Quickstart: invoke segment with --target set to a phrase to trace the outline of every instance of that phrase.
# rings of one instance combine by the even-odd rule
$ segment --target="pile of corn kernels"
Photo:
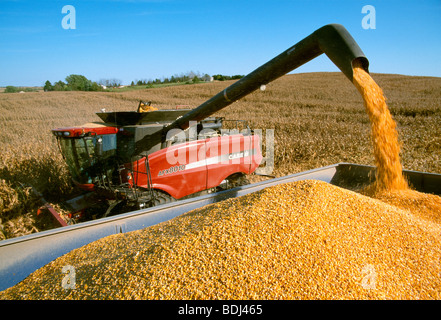
[[[306,180],[271,187],[245,196],[230,199],[195,210],[166,222],[141,230],[109,236],[72,251],[36,271],[20,283],[0,293],[0,298],[7,299],[441,299],[441,225],[430,215],[415,214],[419,207],[403,208],[320,181]],[[71,266],[75,269],[74,288],[63,287],[63,266]]]

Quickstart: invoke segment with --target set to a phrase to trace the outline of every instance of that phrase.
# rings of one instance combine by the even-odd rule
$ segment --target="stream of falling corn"
[[[399,156],[398,135],[381,91],[372,79],[359,65],[354,65],[354,83],[362,94],[371,123],[377,172],[375,187],[357,193],[322,181],[307,180],[278,185],[247,195],[226,200],[197,209],[166,222],[141,230],[106,237],[74,250],[44,266],[16,285],[0,293],[0,299],[441,299],[441,200],[439,196],[420,193],[410,189],[403,176]],[[74,288],[63,286],[68,275],[62,271],[66,266],[75,268]]]
[[[375,187],[378,191],[385,190],[400,190],[407,189],[408,185],[402,173],[402,166],[400,160],[400,146],[395,122],[392,117],[386,103],[386,99],[382,90],[368,73],[362,67],[361,61],[355,60],[353,64],[353,83],[360,93],[363,99],[365,108],[368,114],[370,121],[374,155],[376,167],[376,178]]]
[[[418,207],[419,209],[415,211],[416,214],[429,215],[438,222],[441,218],[441,206],[439,197],[418,192],[410,188],[403,174],[402,167],[400,160],[400,146],[396,124],[392,117],[387,105],[385,97],[382,90],[374,80],[364,69],[360,60],[354,60],[353,65],[353,83],[363,98],[365,108],[370,120],[371,128],[371,133],[376,170],[376,178],[373,184],[361,190],[361,193],[404,208]]]

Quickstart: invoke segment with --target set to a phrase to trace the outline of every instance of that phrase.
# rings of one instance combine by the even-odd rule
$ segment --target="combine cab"
[[[207,118],[200,121],[192,121],[185,130],[177,128],[165,131],[165,128],[191,110],[177,109],[175,110],[156,110],[145,112],[102,112],[97,114],[103,122],[86,124],[79,127],[56,128],[52,130],[58,141],[60,149],[72,175],[73,181],[78,187],[95,195],[88,200],[94,216],[104,216],[138,209],[215,191],[222,190],[247,183],[246,175],[253,173],[259,165],[262,159],[259,137],[248,127],[239,132],[239,127],[232,130],[223,128],[224,119],[220,117]],[[87,212],[83,210],[82,215],[76,215],[77,219],[88,219]],[[151,140],[158,134],[162,136],[154,144]]]

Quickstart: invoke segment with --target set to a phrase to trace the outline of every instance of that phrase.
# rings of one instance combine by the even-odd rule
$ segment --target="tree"
[[[202,81],[203,81],[207,82],[211,80],[211,76],[207,74],[204,74],[202,77]]]
[[[225,80],[225,76],[224,76],[220,74],[216,74],[218,75],[213,75],[213,78],[214,80],[223,81]]]
[[[48,91],[53,91],[54,89],[54,88],[49,80],[48,79],[45,83],[44,88],[43,88],[45,92]]]
[[[57,91],[62,91],[66,90],[66,85],[63,81],[59,80],[61,81],[56,82],[53,87],[54,90]]]
[[[67,87],[68,90],[81,91],[89,91],[92,85],[92,82],[82,75],[78,75],[72,74],[66,77]]]
[[[97,82],[93,82],[89,90],[90,91],[101,91],[102,89],[102,88]]]
[[[4,93],[15,93],[19,91],[17,87],[13,86],[6,86],[5,91],[4,89]]]
[[[98,84],[103,85],[107,87],[119,87],[121,85],[122,81],[118,79],[113,78],[111,79],[100,79],[98,82]]]

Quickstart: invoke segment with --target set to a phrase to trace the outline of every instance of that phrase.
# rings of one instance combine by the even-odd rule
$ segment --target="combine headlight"
[[[66,136],[70,136],[70,132],[67,131],[62,133],[64,134],[62,135]]]

